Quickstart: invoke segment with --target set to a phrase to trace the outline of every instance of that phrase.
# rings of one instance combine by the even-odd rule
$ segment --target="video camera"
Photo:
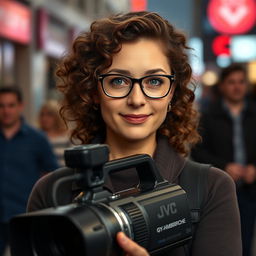
[[[10,221],[11,251],[11,256],[92,256],[107,256],[122,255],[122,252],[116,241],[117,232],[122,231],[135,242],[147,249],[150,254],[154,255],[184,244],[192,237],[192,227],[189,207],[185,191],[179,186],[168,182],[161,177],[152,158],[148,155],[135,155],[130,157],[109,161],[109,151],[107,146],[103,144],[91,144],[74,147],[66,150],[65,155],[66,166],[74,171],[74,175],[61,178],[54,184],[53,191],[54,207],[17,216]],[[123,191],[112,193],[103,186],[107,178],[111,173],[124,171],[131,168],[138,173],[139,186]],[[56,196],[59,186],[68,180],[75,180],[83,190],[73,203],[59,207]]]

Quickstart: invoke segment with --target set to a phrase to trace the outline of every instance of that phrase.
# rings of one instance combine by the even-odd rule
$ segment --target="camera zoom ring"
[[[140,209],[134,204],[132,203],[128,203],[130,204],[124,205],[121,207],[124,209],[131,220],[134,236],[134,241],[145,248],[147,248],[148,244],[149,236],[149,232],[147,228],[147,224]]]

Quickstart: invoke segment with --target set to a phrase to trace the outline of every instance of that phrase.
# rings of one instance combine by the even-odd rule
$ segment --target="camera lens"
[[[80,256],[84,256],[85,254],[84,242],[78,230],[72,223],[64,221],[65,219],[60,220],[53,217],[49,219],[41,219],[40,223],[36,223],[32,225],[33,229],[30,237],[33,255],[38,256],[69,256],[73,255]],[[53,229],[50,227],[54,227]]]

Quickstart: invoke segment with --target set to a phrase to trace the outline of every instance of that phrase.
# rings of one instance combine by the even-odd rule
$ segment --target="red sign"
[[[256,18],[256,4],[254,0],[210,0],[207,11],[209,20],[211,24],[215,30],[221,33],[232,34],[240,34],[245,33],[248,31],[254,26]]]
[[[71,40],[71,36],[70,31],[65,24],[61,22],[56,18],[50,16],[44,8],[40,8],[37,12],[37,24],[38,26],[36,30],[37,34],[37,46],[39,49],[43,49],[48,55],[54,57],[54,58],[58,58],[62,56],[64,52],[68,49],[69,44]]]
[[[218,36],[213,40],[212,47],[214,54],[217,56],[223,55],[230,56],[230,45],[231,37],[226,35],[221,35],[219,36]]]
[[[131,11],[134,12],[139,11],[143,11],[147,10],[147,0],[130,0],[131,6]]]
[[[21,43],[29,43],[31,39],[31,11],[25,6],[17,2],[9,0],[1,0],[0,3],[0,36],[2,36],[12,40],[17,41]]]
[[[45,43],[47,35],[47,29],[49,21],[48,14],[45,9],[41,8],[37,10],[37,16],[36,14],[37,20],[37,24],[38,26],[36,30],[37,36],[37,47],[40,49],[44,49],[45,47]]]

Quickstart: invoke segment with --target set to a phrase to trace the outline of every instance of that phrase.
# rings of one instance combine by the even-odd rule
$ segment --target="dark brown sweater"
[[[242,256],[241,242],[240,221],[234,182],[225,172],[215,168],[210,168],[207,185],[205,192],[203,206],[201,213],[201,219],[193,239],[191,256]],[[169,144],[166,138],[162,136],[158,140],[158,145],[154,157],[157,166],[162,176],[171,183],[179,184],[179,176],[184,166],[186,160],[176,153]],[[71,171],[58,170],[41,178],[34,187],[29,199],[28,208],[29,212],[51,207],[53,206],[51,195],[52,191],[52,186],[55,180],[66,175]],[[132,187],[139,182],[135,172],[127,170],[126,172],[115,173],[106,183],[107,187],[114,191],[118,191]],[[79,187],[73,183],[69,183],[60,187],[57,196],[58,202],[63,205],[71,203],[73,199],[80,191]],[[179,247],[170,252],[168,255],[173,256],[185,256],[184,247]]]

